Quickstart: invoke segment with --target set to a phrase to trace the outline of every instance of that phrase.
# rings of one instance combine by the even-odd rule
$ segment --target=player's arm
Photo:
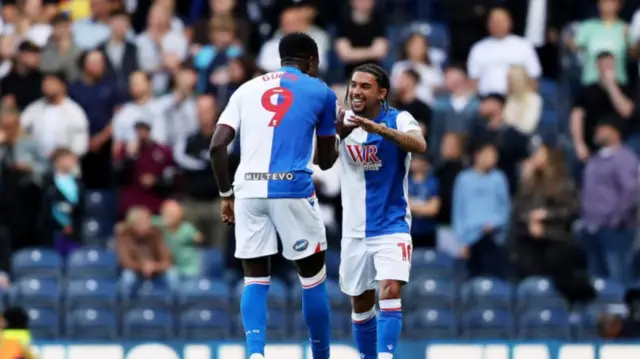
[[[239,89],[231,97],[227,106],[221,115],[216,126],[215,131],[210,144],[210,162],[218,188],[221,194],[230,194],[224,197],[229,197],[232,193],[231,182],[229,176],[229,158],[227,148],[233,139],[240,124]]]
[[[396,120],[396,125],[397,129],[392,129],[386,126],[379,126],[378,134],[393,142],[402,149],[407,152],[420,154],[425,153],[427,149],[427,145],[418,123],[413,117],[412,115],[405,111],[398,113]]]
[[[317,147],[316,158],[317,165],[323,170],[327,170],[333,166],[338,156],[338,150],[335,124],[336,118],[336,114],[337,98],[333,91],[327,88],[327,94],[323,108],[323,110],[319,117],[319,120],[316,127],[316,143]]]

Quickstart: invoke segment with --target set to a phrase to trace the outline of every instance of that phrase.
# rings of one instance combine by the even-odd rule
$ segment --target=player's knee
[[[380,300],[393,299],[397,299],[401,298],[402,290],[403,283],[399,281],[393,280],[384,280],[380,282],[380,289],[379,294]]]
[[[375,305],[376,298],[374,289],[369,291],[365,291],[362,295],[352,297],[351,299],[353,311],[355,313],[366,313],[372,309]]]
[[[319,273],[324,270],[326,271],[325,262],[325,252],[318,252],[308,257],[294,262],[298,270],[299,275],[303,278],[310,278],[315,276]]]

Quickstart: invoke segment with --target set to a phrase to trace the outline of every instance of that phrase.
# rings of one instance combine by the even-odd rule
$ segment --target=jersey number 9
[[[264,109],[275,114],[273,116],[269,122],[269,127],[278,127],[293,103],[294,96],[290,90],[282,87],[274,87],[264,92],[261,99],[261,103]],[[273,97],[275,96],[275,104]]]

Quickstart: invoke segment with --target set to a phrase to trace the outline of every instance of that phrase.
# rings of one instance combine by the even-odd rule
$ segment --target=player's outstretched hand
[[[339,111],[336,123],[336,132],[339,136],[341,140],[349,136],[350,134],[357,126],[356,126],[352,124],[346,124],[345,122],[345,118],[346,110],[342,108]]]
[[[224,224],[233,224],[235,223],[234,206],[234,201],[233,197],[228,197],[230,198],[222,198],[221,207],[221,218]]]
[[[369,133],[378,133],[382,126],[382,125],[379,124],[373,121],[366,118],[359,116],[355,115],[351,117],[351,122],[353,123],[364,130]]]

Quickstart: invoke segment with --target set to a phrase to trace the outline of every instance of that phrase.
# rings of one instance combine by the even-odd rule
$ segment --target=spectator
[[[78,158],[68,149],[61,148],[55,150],[51,157],[53,164],[53,171],[45,182],[43,190],[44,198],[41,216],[43,235],[50,240],[56,250],[64,257],[82,245],[81,232],[84,208],[83,202],[84,188],[79,178]]]
[[[401,49],[400,61],[395,63],[392,68],[391,75],[392,84],[394,89],[398,89],[398,81],[400,81],[400,77],[406,70],[411,69],[415,71],[418,75],[418,85],[416,89],[417,98],[421,101],[427,104],[432,105],[435,99],[435,95],[444,84],[443,74],[440,68],[433,64],[432,59],[432,55],[438,55],[438,50],[430,49],[426,37],[419,33],[415,33],[406,40]]]
[[[232,19],[236,25],[236,30],[240,43],[247,45],[253,45],[251,37],[252,33],[251,25],[247,20],[245,14],[242,13],[241,8],[236,0],[208,0],[211,11],[211,16],[207,18],[198,20],[193,27],[191,39],[192,41],[192,50],[196,50],[201,46],[209,43],[211,38],[211,26],[210,22],[213,17],[224,17]]]
[[[41,62],[41,57],[40,48],[28,41],[20,44],[18,48],[18,55],[14,65],[9,73],[0,82],[0,87],[2,90],[2,104],[5,106],[15,106],[21,110],[25,109],[28,105],[42,96],[42,84],[43,76],[39,69]]]
[[[10,73],[13,66],[13,60],[16,55],[16,45],[14,37],[10,36],[0,36],[0,80],[2,79]]]
[[[228,82],[228,67],[230,60],[242,54],[243,50],[236,36],[236,25],[231,18],[217,16],[211,19],[210,45],[205,45],[201,47],[194,57],[194,64],[199,73],[198,88],[201,92],[207,91],[216,95],[219,86],[225,86]]]
[[[118,181],[121,186],[120,197],[120,217],[124,215],[132,206],[143,206],[153,213],[158,213],[162,202],[171,194],[174,187],[174,178],[175,172],[171,149],[152,140],[150,136],[151,124],[141,119],[134,124],[134,128],[137,138],[125,144],[121,145],[115,157],[115,168]]]
[[[615,119],[607,119],[598,124],[595,134],[595,142],[603,148],[588,161],[584,174],[582,197],[582,218],[584,229],[584,238],[591,274],[595,276],[612,278],[622,283],[629,283],[631,268],[630,254],[635,235],[636,222],[636,214],[638,207],[638,178],[639,161],[635,154],[621,142],[622,138],[620,121]]]
[[[16,37],[19,42],[28,41],[32,42],[39,47],[43,47],[47,42],[52,32],[52,28],[46,14],[43,10],[42,0],[23,0],[18,2],[18,15],[15,22],[11,24],[7,24],[4,29],[4,33]]]
[[[77,156],[82,156],[87,152],[89,139],[88,122],[86,115],[80,106],[74,101],[67,97],[66,78],[63,73],[50,73],[45,76],[42,84],[44,97],[30,104],[22,113],[21,122],[22,127],[31,134],[36,141],[43,156],[47,157],[57,148],[63,147],[68,148]]]
[[[537,127],[540,120],[542,109],[542,99],[540,95],[531,88],[531,81],[524,67],[517,65],[511,67],[508,74],[508,79],[509,89],[504,110],[504,122],[519,131],[527,135],[533,134]]]
[[[171,254],[162,236],[161,230],[153,226],[151,213],[145,207],[132,207],[127,212],[126,221],[116,224],[116,249],[120,264],[123,269],[120,285],[121,292],[125,295],[135,293],[143,281],[151,280],[166,285],[174,291],[180,282],[177,273],[172,267]]]
[[[91,16],[82,20],[75,21],[72,26],[73,38],[77,46],[84,50],[90,50],[95,48],[109,38],[111,30],[109,26],[110,13],[114,9],[110,0],[90,0],[90,6]]]
[[[520,188],[514,200],[509,240],[508,244],[510,261],[521,279],[530,276],[544,276],[552,278],[557,289],[572,303],[580,302],[585,303],[595,297],[595,291],[589,282],[585,268],[580,263],[581,250],[577,246],[572,233],[572,224],[579,214],[579,194],[574,182],[568,177],[562,152],[541,144],[523,166],[523,176]]]
[[[313,25],[312,20],[306,16],[304,9],[298,6],[293,6],[283,11],[280,17],[280,28],[271,39],[264,43],[259,52],[259,55],[257,60],[258,66],[264,70],[269,72],[276,71],[281,68],[281,63],[278,48],[279,42],[282,36],[296,32],[301,32],[306,33],[314,39],[318,45],[319,63],[321,72],[325,72],[328,67],[328,54],[330,50],[331,43],[327,33],[323,30]]]
[[[570,129],[576,156],[580,161],[585,163],[598,148],[595,142],[595,129],[598,122],[608,117],[616,117],[631,120],[635,105],[630,101],[632,90],[616,80],[616,61],[611,53],[603,52],[597,55],[597,67],[600,80],[583,88],[581,93],[577,98],[572,111],[570,120],[571,124]]]
[[[203,242],[203,237],[193,224],[184,220],[184,214],[183,209],[177,201],[169,200],[163,204],[161,211],[161,217],[154,218],[154,223],[162,232],[164,239],[173,259],[173,267],[181,277],[181,279],[197,277],[201,272],[201,257],[197,246]]]
[[[465,167],[463,158],[464,150],[464,137],[460,134],[451,132],[444,135],[440,152],[441,161],[436,168],[435,175],[438,181],[439,187],[440,209],[438,213],[438,223],[447,227],[451,225],[451,221],[453,200],[454,183],[458,175]]]
[[[154,3],[165,8],[168,13],[172,15],[171,20],[171,30],[175,32],[184,32],[185,28],[183,21],[175,14],[175,9],[176,5],[175,0],[155,0]]]
[[[339,59],[346,64],[345,72],[348,76],[358,65],[369,62],[380,63],[387,55],[389,50],[388,41],[386,38],[386,22],[383,16],[378,12],[376,12],[374,0],[350,0],[350,12],[347,18],[341,21],[339,28],[338,35],[334,46]]]
[[[97,47],[103,54],[106,61],[107,69],[107,75],[115,79],[121,92],[127,92],[128,84],[131,74],[139,70],[140,66],[138,56],[138,50],[135,43],[127,39],[127,35],[131,30],[131,24],[127,13],[121,10],[116,10],[111,13],[109,22],[110,30],[110,35],[108,39]]]
[[[505,175],[500,170],[495,168],[498,157],[498,152],[495,146],[489,143],[484,143],[477,146],[474,151],[474,163],[472,168],[462,171],[456,179],[454,186],[454,195],[452,221],[454,232],[459,242],[463,245],[462,256],[467,259],[467,265],[469,276],[486,276],[503,277],[506,273],[504,254],[500,245],[505,234],[510,208],[509,188]]]
[[[601,79],[599,67],[599,55],[604,52],[610,53],[615,61],[615,81],[621,84],[628,84],[628,78],[626,68],[627,60],[628,42],[630,38],[627,25],[618,17],[621,5],[619,0],[598,0],[599,18],[586,20],[581,22],[577,30],[574,38],[569,41],[570,48],[585,55],[584,62],[582,69],[582,84],[586,86],[597,83]]]
[[[137,122],[141,121],[158,126],[151,126],[156,129],[152,134],[152,138],[156,141],[163,141],[162,131],[164,127],[163,123],[164,119],[157,111],[157,107],[152,94],[151,83],[151,77],[144,72],[138,71],[131,74],[129,82],[130,96],[132,100],[124,104],[120,111],[118,111],[114,117],[112,124],[113,132],[112,134],[115,147],[117,150],[130,141],[135,141],[137,137],[134,126]]]
[[[116,108],[120,101],[120,95],[115,80],[105,75],[105,61],[103,53],[97,50],[93,50],[82,54],[79,60],[79,64],[82,69],[81,79],[69,85],[69,96],[80,105],[85,112],[89,123],[89,150],[82,160],[83,181],[88,189],[103,189],[110,188],[112,181],[111,169],[112,161],[112,121]]]
[[[171,15],[164,6],[156,5],[149,10],[147,27],[145,31],[137,37],[136,43],[138,48],[138,58],[142,70],[148,73],[152,74],[152,89],[155,94],[164,94],[169,88],[169,82],[171,75],[177,71],[182,63],[187,58],[188,52],[188,43],[186,38],[183,33],[171,30]]]
[[[400,75],[396,82],[396,102],[395,107],[400,110],[409,112],[416,120],[425,125],[428,130],[431,126],[431,119],[432,113],[430,108],[421,100],[417,98],[418,84],[420,80],[420,76],[416,71],[409,69]]]
[[[475,81],[479,94],[484,95],[495,93],[505,95],[508,90],[508,71],[510,66],[517,65],[524,66],[528,74],[533,80],[537,80],[541,73],[541,67],[536,53],[531,43],[521,37],[511,33],[512,27],[511,16],[505,8],[496,8],[489,14],[488,27],[490,37],[480,41],[473,46],[470,53],[467,66],[471,78]]]
[[[455,62],[466,62],[471,48],[474,44],[485,36],[486,32],[486,19],[490,9],[489,7],[492,2],[488,2],[485,0],[448,0],[439,3],[445,11],[448,22],[451,41],[449,58]]]
[[[229,63],[228,70],[229,82],[226,86],[225,90],[221,92],[220,96],[226,94],[226,97],[222,97],[218,96],[218,103],[226,105],[232,94],[244,83],[257,76],[258,72],[254,59],[248,56],[242,56],[232,59]]]
[[[427,158],[417,156],[412,158],[411,163],[409,182],[409,204],[412,216],[411,235],[414,248],[429,248],[434,249],[436,245],[437,216],[440,210],[441,203],[439,195],[439,183],[431,168]]]
[[[429,129],[429,155],[438,157],[441,146],[441,142],[445,133],[455,132],[465,135],[469,134],[478,112],[479,106],[479,102],[472,90],[464,67],[452,65],[445,70],[445,85],[447,94],[438,99],[434,105],[431,126]]]
[[[19,111],[6,107],[0,111],[0,227],[5,226],[8,230],[13,249],[16,250],[33,245],[41,245],[33,223],[36,223],[41,204],[39,186],[42,182],[42,178],[48,167],[47,161],[41,154],[36,143],[20,129]]]
[[[197,79],[197,75],[192,67],[184,66],[175,74],[174,88],[172,92],[157,99],[153,102],[154,112],[158,114],[158,118],[154,124],[160,128],[156,133],[160,143],[173,147],[178,140],[187,136],[198,130],[195,88]]]
[[[498,94],[490,94],[483,99],[481,104],[479,113],[480,117],[475,123],[472,131],[471,146],[477,143],[491,142],[495,144],[499,154],[498,166],[508,178],[510,191],[513,194],[517,188],[519,163],[528,156],[530,140],[528,136],[520,132],[504,122],[504,110],[505,98]]]
[[[66,14],[60,14],[55,17],[52,22],[53,28],[53,33],[46,45],[44,46],[42,56],[42,62],[40,67],[43,72],[63,72],[69,81],[74,81],[78,79],[80,70],[78,64],[78,59],[82,52],[80,49],[73,41],[71,30],[71,20]]]
[[[226,242],[226,229],[217,216],[210,215],[218,210],[220,205],[218,188],[212,179],[213,173],[210,166],[209,157],[209,148],[216,121],[216,107],[214,97],[203,95],[197,99],[197,116],[199,127],[196,132],[179,139],[174,149],[174,156],[176,163],[184,173],[186,197],[184,203],[185,219],[196,226],[203,235],[206,243],[214,247],[224,249]]]

